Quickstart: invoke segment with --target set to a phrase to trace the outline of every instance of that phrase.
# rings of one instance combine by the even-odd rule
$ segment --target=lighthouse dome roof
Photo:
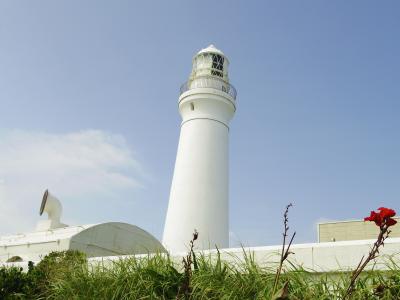
[[[205,53],[214,53],[219,54],[223,56],[225,56],[225,55],[222,51],[218,49],[212,44],[209,45],[209,46],[205,48],[200,50],[196,55],[202,54]]]

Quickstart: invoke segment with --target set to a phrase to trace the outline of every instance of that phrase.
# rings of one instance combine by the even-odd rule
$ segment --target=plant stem
[[[361,273],[370,261],[376,258],[377,254],[379,253],[379,249],[384,243],[390,232],[387,225],[384,225],[380,226],[380,232],[376,241],[375,242],[366,259],[364,261],[364,256],[360,261],[360,262],[357,267],[352,274],[351,280],[349,285],[344,296],[343,295],[343,300],[351,296],[351,295],[354,290],[357,279]]]
[[[292,203],[291,203],[286,206],[286,208],[284,214],[284,227],[283,238],[281,254],[280,261],[276,274],[274,282],[273,291],[272,289],[271,297],[274,297],[278,284],[283,267],[284,262],[288,257],[290,253],[289,250],[295,236],[296,232],[294,232],[291,238],[287,248],[285,249],[286,244],[286,240],[288,233],[289,229],[288,222],[288,215],[289,209],[292,205]]]

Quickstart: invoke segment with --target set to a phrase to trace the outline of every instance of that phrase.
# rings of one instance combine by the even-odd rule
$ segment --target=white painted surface
[[[40,209],[40,215],[46,212],[48,216],[48,220],[40,220],[37,225],[36,228],[37,231],[44,231],[59,228],[67,227],[67,225],[62,223],[61,222],[62,209],[62,205],[59,199],[58,199],[47,190],[46,190],[43,197]]]
[[[222,51],[218,49],[212,44],[210,45],[209,46],[205,48],[200,50],[196,55],[197,56],[199,55],[197,54],[208,53],[217,53],[223,56],[225,56],[225,55]]]
[[[296,266],[300,266],[311,272],[322,272],[345,271],[354,270],[363,256],[368,254],[375,240],[363,240],[361,241],[353,241],[322,243],[294,244],[291,248],[294,253],[289,256],[289,260]],[[277,265],[280,258],[281,245],[274,246],[235,248],[221,249],[220,251],[222,260],[233,262],[244,262],[244,252],[253,255],[255,261],[259,266],[272,268],[272,271]],[[389,257],[400,264],[400,238],[390,238],[385,241],[385,246],[381,249],[380,254],[376,260],[368,265],[366,269],[379,269],[383,270],[388,268]],[[94,257],[89,260],[91,264],[95,264],[99,262],[105,263],[131,257],[132,256],[115,256],[113,257]],[[188,254],[185,252],[173,254],[172,258],[176,264],[181,264],[183,256]],[[217,254],[217,250],[206,250],[201,253],[216,258]]]
[[[354,270],[358,264],[363,255],[367,255],[375,240],[363,240],[361,241],[353,241],[303,244],[294,244],[291,249],[295,252],[289,256],[289,260],[295,264],[311,272],[322,272],[345,271]],[[236,262],[240,262],[244,260],[244,251],[248,254],[253,255],[256,263],[264,267],[269,267],[273,270],[276,267],[280,257],[281,245],[274,246],[237,248],[220,249],[221,257],[224,261]],[[388,268],[389,257],[399,264],[400,262],[400,238],[389,238],[386,242],[374,264],[372,261],[365,269],[379,269],[383,270]],[[100,263],[105,266],[112,266],[112,262],[132,258],[132,255],[118,256],[96,257],[89,258],[89,264],[95,265]],[[188,253],[180,252],[170,257],[179,266],[182,262],[182,257]],[[20,266],[27,270],[27,262],[9,263],[0,263],[0,265],[11,266]],[[217,252],[216,250],[207,250],[201,252],[215,259]],[[148,254],[134,255],[137,257],[147,257]]]
[[[0,238],[0,262],[5,262],[10,258],[14,256],[19,256],[25,261],[34,261],[39,260],[47,254],[53,251],[78,250],[86,253],[88,257],[114,255],[133,254],[150,253],[164,250],[160,242],[147,232],[136,226],[124,223],[116,222],[78,226],[71,226],[52,230],[5,236]]]
[[[289,255],[289,260],[295,265],[300,266],[312,272],[324,272],[352,270],[356,268],[362,257],[368,255],[369,251],[376,240],[360,240],[356,241],[349,241],[321,243],[295,244],[290,248],[294,254]],[[256,247],[245,248],[245,251],[254,254],[255,261],[261,266],[272,267],[278,263],[280,258],[281,244],[276,246]],[[375,268],[384,269],[387,267],[388,257],[393,257],[400,264],[400,238],[390,238],[386,240],[385,245],[380,252],[380,256],[377,259]],[[236,259],[243,260],[243,249],[239,248],[221,249],[222,258],[228,260]],[[372,267],[374,263],[371,263],[368,268]],[[217,253],[214,249],[211,253]]]
[[[207,56],[207,51],[214,51],[218,54],[223,54],[211,47],[204,49],[194,58],[192,74],[189,81],[189,90],[183,93],[179,99],[179,109],[182,119],[180,136],[165,225],[163,239],[164,246],[172,253],[186,250],[195,228],[199,233],[199,239],[196,243],[200,249],[208,249],[216,247],[225,248],[229,246],[228,189],[229,189],[228,146],[229,122],[235,112],[235,100],[226,92],[222,89],[222,85],[229,85],[227,74],[227,59],[224,63],[223,78],[210,76],[212,59],[209,59],[211,54]],[[208,72],[208,80],[214,80],[209,88],[204,85],[204,72]],[[197,58],[202,57],[200,63]]]

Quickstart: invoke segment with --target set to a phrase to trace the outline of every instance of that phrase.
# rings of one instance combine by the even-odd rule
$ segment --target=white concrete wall
[[[300,266],[311,272],[321,272],[344,271],[354,270],[358,264],[362,256],[367,255],[375,240],[364,240],[362,241],[352,241],[325,243],[295,244],[291,247],[293,253],[289,258],[295,265]],[[261,266],[275,268],[279,260],[281,248],[281,244],[275,246],[255,247],[237,248],[221,249],[221,258],[226,261],[239,262],[244,260],[244,251],[248,254],[254,255],[255,262]],[[383,270],[388,268],[389,257],[400,264],[400,238],[390,238],[386,242],[374,264],[373,262],[368,265],[367,269],[375,268]],[[112,266],[112,262],[122,259],[127,259],[132,257],[130,254],[125,256],[92,257],[88,260],[91,265],[95,265],[100,263],[105,266]],[[182,264],[182,257],[188,253],[183,252],[172,255],[172,259],[178,264]],[[11,266],[17,265],[27,270],[27,262],[21,262],[19,263],[4,263],[0,265]],[[213,258],[216,258],[217,252],[215,249],[201,252],[205,255],[209,255]],[[142,254],[135,257],[148,257]]]
[[[14,256],[19,256],[25,261],[33,260],[37,260],[49,253],[53,251],[63,251],[69,249],[69,241],[65,239],[61,240],[57,240],[41,242],[35,242],[23,244],[19,244],[2,247],[0,249],[0,262],[5,262],[10,258]]]
[[[352,241],[325,243],[295,244],[291,248],[293,253],[288,258],[294,265],[302,267],[311,272],[321,272],[344,271],[354,270],[357,266],[363,256],[367,256],[375,240],[365,240],[361,241]],[[226,261],[237,262],[244,261],[244,252],[253,255],[255,262],[261,266],[275,268],[279,261],[280,257],[281,245],[274,246],[237,248],[220,249],[221,258]],[[393,259],[400,265],[400,238],[389,238],[380,252],[379,256],[375,261],[370,263],[366,269],[374,268],[383,270],[388,268],[389,258]],[[95,257],[90,259],[90,264],[95,264],[101,262],[106,264],[112,261],[127,258],[132,256],[125,256],[121,257]],[[188,254],[185,251],[172,256],[172,258],[177,264],[181,264],[183,256]],[[217,255],[217,249],[200,252],[215,258]]]
[[[294,264],[313,272],[323,272],[353,270],[357,266],[363,256],[367,256],[375,240],[361,240],[359,241],[350,241],[321,243],[299,244],[292,245],[291,249],[294,254],[289,255],[289,260]],[[281,245],[275,246],[257,247],[245,248],[246,251],[254,254],[255,261],[262,266],[275,266],[279,261],[280,257]],[[387,267],[388,257],[394,257],[400,264],[400,238],[391,238],[386,241],[384,246],[380,252],[380,256],[377,259],[375,268],[385,269]],[[243,258],[243,249],[237,248],[235,249],[227,249],[221,250],[223,258],[229,260],[235,257],[241,261]],[[373,266],[373,262],[368,267],[370,268]]]

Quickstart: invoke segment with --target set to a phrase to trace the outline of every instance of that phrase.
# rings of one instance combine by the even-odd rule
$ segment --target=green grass
[[[67,255],[63,252],[53,254],[25,275],[16,275],[16,269],[9,271],[9,277],[0,275],[0,290],[5,283],[11,285],[10,276],[28,276],[20,280],[18,287],[20,291],[12,291],[12,287],[8,289],[8,296],[3,299],[36,299],[40,297],[50,299],[176,299],[178,294],[180,299],[186,299],[181,287],[185,281],[185,271],[166,255],[150,255],[145,257],[124,259],[105,264],[87,264],[80,254]],[[226,261],[207,255],[196,255],[196,266],[192,271],[188,299],[270,299],[270,295],[274,282],[275,270],[262,267],[256,264],[253,257],[250,253],[244,253],[245,260],[233,259]],[[288,299],[339,299],[344,293],[349,282],[350,273],[327,273],[317,274],[291,265],[290,270],[286,270],[279,283],[280,287],[288,281]],[[400,269],[393,261],[388,263],[389,271],[369,271],[362,274],[351,299],[400,299]],[[31,290],[20,288],[24,284],[30,286]]]

